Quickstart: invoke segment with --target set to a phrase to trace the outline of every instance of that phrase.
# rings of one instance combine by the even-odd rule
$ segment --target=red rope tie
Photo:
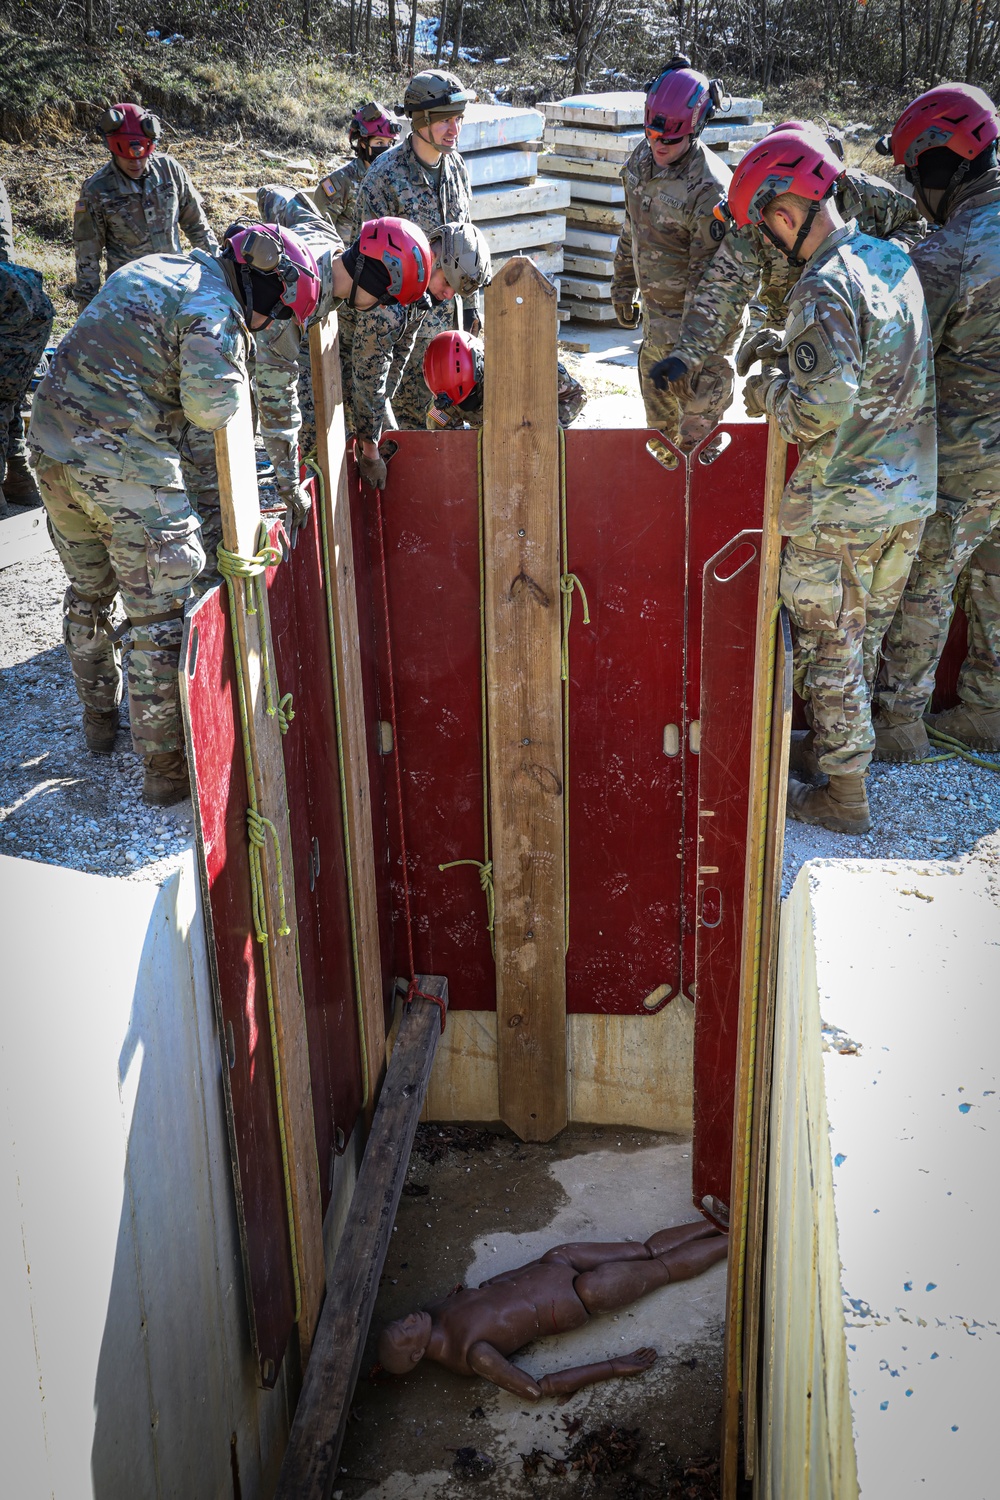
[[[392,730],[394,771],[397,799],[406,943],[410,977],[405,1002],[407,1009],[417,997],[438,1005],[441,1019],[441,1032],[445,1030],[446,1008],[440,997],[427,994],[417,987],[409,877],[409,864],[406,844],[402,781],[401,774],[393,659],[392,654],[382,499],[382,491],[375,488],[377,523],[388,680],[389,715]]]

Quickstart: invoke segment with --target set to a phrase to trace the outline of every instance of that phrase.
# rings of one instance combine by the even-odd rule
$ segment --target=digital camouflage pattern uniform
[[[786,319],[789,294],[801,274],[755,224],[738,231],[728,229],[716,256],[708,263],[695,294],[688,303],[674,353],[695,371],[711,356],[728,347],[739,332],[747,305],[759,304],[759,325],[783,328]],[[891,240],[906,250],[925,236],[927,227],[912,198],[882,179],[856,168],[847,168],[839,179],[834,199],[845,221],[855,220],[860,231],[875,238]]]
[[[584,387],[572,375],[560,360],[557,364],[557,377],[558,423],[565,428],[572,424],[586,405],[587,397]],[[427,426],[431,430],[443,430],[460,429],[466,426],[477,429],[483,425],[482,404],[476,411],[467,411],[457,405],[452,405],[446,413],[438,411],[442,420],[429,421],[429,412],[433,407],[433,402],[429,399]]]
[[[358,212],[360,186],[370,166],[358,157],[354,157],[321,179],[317,186],[309,195],[317,213],[331,224],[345,245],[350,245],[357,236],[361,223]]]
[[[395,401],[408,362],[416,358],[414,351],[422,336],[424,326],[437,310],[426,293],[420,300],[407,306],[391,305],[355,310],[353,323],[352,380],[347,426],[360,440],[378,442],[383,430],[407,426],[396,416]],[[420,427],[424,427],[430,396],[422,378],[422,353],[420,363],[423,398]]]
[[[25,395],[36,367],[44,352],[54,317],[54,308],[43,288],[43,279],[38,271],[13,264],[13,231],[9,201],[5,186],[0,179],[0,488],[6,475],[8,460],[26,456],[21,410]],[[0,493],[0,516],[7,515],[7,504]]]
[[[719,353],[706,358],[694,378],[658,391],[650,379],[651,366],[674,352],[684,316],[695,295],[704,272],[726,233],[713,211],[726,196],[732,173],[717,155],[696,140],[679,163],[657,168],[648,141],[641,141],[621,172],[626,194],[626,216],[615,256],[611,295],[614,303],[629,303],[637,289],[643,302],[643,341],[639,356],[639,375],[647,422],[683,449],[692,449],[714,429],[730,402],[733,388],[733,370],[725,355],[731,352],[733,337],[719,346]]]
[[[439,168],[432,172],[419,161],[410,136],[399,144],[381,153],[369,168],[360,189],[358,205],[359,222],[387,216],[405,217],[418,225],[429,237],[445,223],[465,223],[471,221],[471,190],[467,167],[458,152],[442,156]],[[403,429],[423,429],[427,408],[427,393],[422,374],[423,357],[428,343],[436,334],[456,327],[455,302],[447,301],[432,307],[420,325],[391,400],[396,423]],[[373,410],[381,377],[371,363],[377,354],[372,327],[367,327],[365,339],[359,343],[361,323],[357,317],[352,357],[355,412]]]
[[[938,438],[937,508],[926,524],[920,548],[897,615],[887,635],[877,694],[879,702],[905,719],[918,719],[928,706],[953,613],[953,592],[966,564],[962,602],[968,617],[968,653],[959,677],[959,696],[964,703],[990,710],[1000,709],[1000,171],[994,170],[961,187],[946,224],[913,250],[913,261],[925,292],[935,352]]]
[[[146,169],[138,180],[132,180],[118,169],[113,158],[84,182],[74,213],[73,237],[76,260],[76,280],[71,293],[81,309],[95,296],[101,284],[101,259],[106,257],[108,275],[140,257],[161,253],[181,253],[181,228],[192,245],[214,254],[219,245],[204,213],[201,200],[185,168],[171,156],[154,152],[147,159]]]
[[[763,403],[787,440],[799,445],[799,460],[782,496],[778,525],[787,538],[779,588],[795,628],[794,682],[811,718],[819,767],[832,776],[865,771],[875,743],[870,711],[870,691],[881,641],[899,602],[926,517],[933,510],[936,480],[934,393],[929,324],[917,275],[902,248],[864,235],[849,224],[832,232],[813,254],[791,294],[781,356],[788,366],[768,383]]]
[[[60,344],[34,399],[29,436],[53,540],[70,581],[64,601],[64,639],[83,706],[105,714],[117,706],[122,694],[120,652],[109,622],[117,594],[133,627],[128,687],[133,746],[143,756],[179,750],[183,745],[177,678],[184,605],[205,562],[199,518],[192,508],[182,477],[182,446],[189,427],[213,431],[225,425],[235,413],[246,378],[246,358],[251,342],[241,308],[218,261],[199,249],[190,256],[152,256],[123,268],[108,281]]]

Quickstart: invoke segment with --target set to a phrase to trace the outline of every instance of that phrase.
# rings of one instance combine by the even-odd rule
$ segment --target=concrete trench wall
[[[191,848],[163,884],[107,878],[0,856],[0,890],[5,923],[4,1024],[0,1040],[0,1110],[6,1162],[0,1177],[0,1283],[3,1287],[0,1441],[7,1493],[21,1500],[178,1500],[266,1500],[273,1490],[291,1418],[287,1359],[273,1392],[258,1389],[246,1325],[243,1280],[198,878]],[[356,1141],[341,1160],[342,1174],[327,1220],[327,1267],[357,1175]]]

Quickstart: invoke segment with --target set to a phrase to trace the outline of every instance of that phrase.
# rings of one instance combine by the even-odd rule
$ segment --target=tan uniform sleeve
[[[215,254],[219,248],[219,243],[206,217],[201,199],[186,170],[178,164],[179,171],[178,192],[179,208],[178,219],[180,226],[191,244],[211,254]]]
[[[637,285],[633,256],[631,219],[626,206],[623,226],[615,254],[611,293],[613,303],[628,303],[634,301]]]
[[[768,413],[775,417],[783,437],[790,442],[811,444],[823,435],[840,427],[852,414],[859,389],[862,360],[861,340],[851,305],[831,296],[819,301],[793,302],[787,323],[782,358],[787,360],[788,374],[782,374],[767,390],[765,402]]]
[[[238,408],[241,390],[247,379],[246,362],[248,336],[240,319],[234,311],[229,311],[219,323],[203,317],[193,319],[180,337],[180,397],[185,416],[193,425],[208,431],[214,431],[226,425]]]
[[[100,289],[102,259],[105,250],[106,233],[103,215],[98,202],[83,191],[74,208],[73,237],[76,266],[76,279],[71,289],[71,294],[80,310],[87,306]]]

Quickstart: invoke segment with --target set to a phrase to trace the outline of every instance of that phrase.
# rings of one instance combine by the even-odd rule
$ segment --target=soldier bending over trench
[[[644,1347],[611,1359],[548,1374],[537,1381],[506,1357],[541,1336],[572,1331],[587,1323],[591,1315],[620,1309],[667,1283],[691,1279],[727,1256],[728,1237],[703,1220],[658,1231],[645,1242],[559,1244],[536,1261],[484,1281],[477,1289],[458,1288],[442,1300],[387,1325],[378,1341],[378,1360],[388,1373],[404,1375],[425,1357],[461,1375],[480,1375],[522,1399],[564,1395],[615,1377],[642,1373],[656,1361],[656,1350]]]

